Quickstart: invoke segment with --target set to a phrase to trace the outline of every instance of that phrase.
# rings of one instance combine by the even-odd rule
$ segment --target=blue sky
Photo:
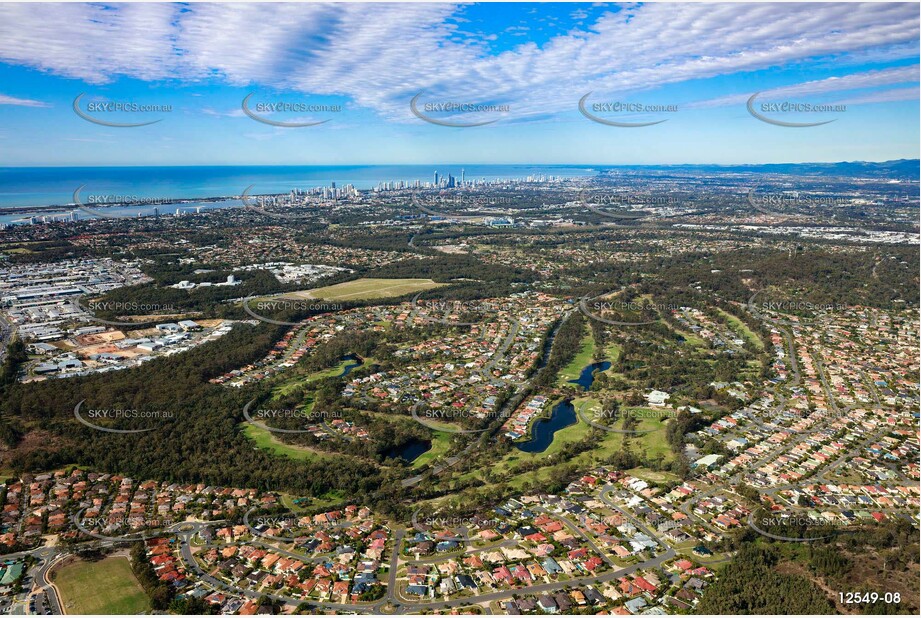
[[[521,163],[606,164],[741,163],[898,159],[919,157],[919,17],[917,3],[734,4],[571,4],[567,3],[401,4],[0,4],[0,165],[147,165]],[[835,120],[823,126],[790,128],[760,121],[747,112],[746,101],[759,91],[758,103],[843,104],[844,112],[783,112],[763,107],[766,118],[802,123]],[[244,114],[240,102],[251,93],[250,108],[273,102],[341,107],[340,111],[258,112],[261,117],[278,122],[326,122],[316,126],[289,128],[260,123]],[[90,112],[88,105],[108,102],[170,106],[170,112]],[[425,106],[442,102],[498,106],[501,111],[439,113]],[[608,112],[595,104],[673,105],[674,112]],[[579,112],[579,100],[591,91],[585,105],[598,118],[620,122],[667,122],[643,127],[614,127],[591,120]],[[81,92],[80,108],[93,118],[120,123],[161,122],[132,128],[102,126],[77,116],[71,106]],[[414,116],[409,103],[417,95],[423,116],[457,124],[492,123],[473,127],[442,126]]]

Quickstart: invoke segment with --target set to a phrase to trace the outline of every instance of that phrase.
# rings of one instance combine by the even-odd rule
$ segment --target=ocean
[[[102,195],[123,195],[163,199],[205,198],[238,195],[248,186],[253,185],[252,193],[278,193],[329,185],[334,181],[338,187],[351,184],[360,189],[370,189],[382,181],[431,181],[436,170],[441,176],[452,174],[459,179],[463,168],[467,180],[520,179],[532,175],[575,177],[595,175],[598,170],[587,167],[563,166],[491,165],[452,165],[399,166],[225,166],[177,167],[46,167],[0,168],[0,209],[72,204],[75,190],[82,186],[82,193]]]

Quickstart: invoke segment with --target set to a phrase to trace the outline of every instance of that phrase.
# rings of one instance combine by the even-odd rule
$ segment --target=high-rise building
[[[464,186],[465,184],[465,171],[462,167],[461,174],[461,186]]]
[[[433,183],[435,187],[438,187],[439,185],[439,175],[437,171],[437,169],[434,173],[434,178]]]

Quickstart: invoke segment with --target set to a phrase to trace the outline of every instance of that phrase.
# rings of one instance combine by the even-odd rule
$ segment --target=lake
[[[514,443],[516,447],[523,452],[538,453],[545,451],[552,443],[556,432],[564,428],[575,424],[577,420],[575,409],[570,400],[565,400],[554,406],[549,418],[542,418],[535,421],[531,428],[531,437],[527,441]],[[612,365],[608,360],[591,364],[583,368],[578,379],[568,382],[581,385],[586,391],[590,389],[596,372],[609,369]]]
[[[564,400],[553,407],[549,418],[542,418],[535,421],[532,426],[530,439],[524,442],[516,442],[515,446],[521,451],[531,453],[537,453],[545,451],[553,441],[555,433],[559,430],[576,423],[576,416],[575,409],[570,400]]]

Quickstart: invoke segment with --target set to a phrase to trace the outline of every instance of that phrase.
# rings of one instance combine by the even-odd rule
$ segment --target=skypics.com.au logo
[[[482,323],[488,318],[494,318],[498,313],[515,310],[515,305],[482,299],[468,300],[442,299],[430,299],[420,300],[422,291],[414,296],[412,303],[414,309],[420,311],[420,317],[426,321],[439,323],[450,326],[475,326]],[[468,318],[472,321],[460,321],[464,317]],[[449,319],[455,316],[459,319]]]
[[[103,541],[118,542],[142,541],[153,536],[159,536],[165,534],[166,530],[180,522],[167,518],[149,518],[145,516],[132,515],[121,517],[111,515],[104,517],[83,517],[87,509],[83,508],[72,517],[72,522],[78,531],[86,535]],[[129,531],[118,535],[123,530]]]
[[[157,197],[146,197],[134,195],[106,194],[90,194],[84,199],[81,194],[86,185],[81,185],[73,192],[73,204],[80,210],[95,217],[111,219],[124,219],[133,218],[140,213],[130,214],[122,214],[115,212],[115,208],[131,208],[136,207],[147,209],[174,204],[177,200],[171,198]]]
[[[244,299],[242,305],[245,312],[249,315],[263,322],[283,326],[296,326],[308,317],[343,310],[344,306],[337,303],[315,302],[298,299],[279,298],[254,301],[254,297],[251,295]],[[274,314],[285,313],[307,314],[300,321],[294,322],[274,319],[266,316],[263,312],[270,312]]]
[[[761,121],[771,125],[789,128],[802,128],[815,127],[835,122],[837,118],[815,121],[802,121],[782,120],[775,116],[796,114],[792,117],[804,118],[812,118],[814,114],[818,113],[826,115],[830,113],[842,113],[847,111],[847,106],[843,104],[823,104],[804,102],[796,102],[788,100],[776,101],[763,101],[756,104],[756,99],[763,93],[757,92],[747,100],[746,107],[749,114]]]
[[[270,420],[281,421],[295,420],[300,425],[316,425],[343,418],[340,411],[309,411],[300,409],[259,407],[252,410],[252,406],[257,400],[253,399],[246,404],[242,411],[246,422],[274,433],[293,434],[311,433],[311,429],[306,428],[290,429],[272,426],[265,422]]]
[[[614,118],[623,118],[623,114],[640,115],[671,113],[679,112],[678,106],[673,104],[654,104],[634,102],[616,101],[598,102],[588,105],[587,101],[593,92],[589,92],[582,96],[578,103],[578,109],[583,116],[596,123],[612,127],[627,128],[637,128],[653,126],[666,122],[668,118],[654,120],[633,122],[624,120],[615,120]]]
[[[510,106],[506,104],[496,104],[467,101],[446,100],[438,101],[420,102],[425,93],[424,91],[414,96],[411,100],[409,105],[411,113],[418,118],[431,124],[445,127],[462,128],[469,128],[489,125],[498,121],[511,111]],[[467,117],[471,120],[450,120],[459,117]]]
[[[661,320],[658,316],[653,319],[619,320],[605,317],[605,312],[626,313],[636,314],[639,316],[652,318],[653,314],[680,309],[680,306],[667,303],[652,303],[644,301],[633,301],[599,300],[604,295],[593,298],[581,298],[579,304],[579,309],[587,317],[606,324],[618,326],[640,326],[653,324]]]
[[[254,537],[260,537],[283,543],[294,543],[306,539],[306,530],[309,529],[315,532],[319,529],[330,531],[349,527],[354,524],[348,520],[336,521],[326,521],[319,523],[312,520],[310,516],[298,515],[289,512],[280,514],[253,515],[260,507],[253,507],[243,515],[243,523]],[[293,532],[296,536],[280,536],[285,532]]]
[[[243,112],[250,118],[258,122],[275,127],[286,128],[301,128],[317,126],[327,123],[332,119],[314,120],[278,120],[265,116],[269,114],[295,114],[299,115],[308,114],[320,114],[341,113],[343,108],[339,105],[331,104],[313,104],[300,101],[281,100],[271,101],[252,101],[256,93],[250,93],[242,100],[241,107]]]
[[[81,106],[81,101],[87,93],[81,93],[73,101],[72,108],[76,115],[89,122],[106,127],[123,128],[131,128],[147,126],[161,122],[162,118],[154,118],[133,122],[120,122],[109,119],[114,118],[130,118],[125,114],[146,114],[148,118],[153,114],[160,114],[172,112],[172,105],[166,104],[144,104],[131,101],[93,100],[86,103],[86,111]]]
[[[304,221],[314,218],[310,213],[300,214],[275,210],[270,210],[267,206],[282,206],[290,208],[297,205],[285,203],[285,197],[280,195],[267,195],[251,196],[251,191],[255,185],[249,185],[243,191],[239,197],[245,209],[256,212],[268,217],[290,221]]]
[[[617,192],[593,192],[588,189],[583,189],[578,194],[576,204],[583,210],[611,219],[624,222],[637,221],[654,215],[653,208],[666,208],[679,206],[681,202],[678,197],[667,195],[642,195]]]
[[[170,411],[152,410],[142,410],[117,406],[102,408],[97,407],[82,409],[86,400],[81,400],[74,408],[74,417],[82,424],[95,430],[115,434],[136,434],[149,432],[159,428],[155,426],[133,429],[124,429],[98,424],[98,421],[110,421],[114,422],[127,420],[144,419],[148,425],[161,421],[168,421],[174,418],[174,414]]]
[[[791,542],[810,542],[827,539],[843,533],[853,532],[853,529],[848,529],[850,522],[840,518],[814,517],[799,513],[775,513],[758,517],[754,512],[749,515],[748,522],[749,527],[764,536],[772,539]]]
[[[747,202],[754,210],[770,216],[797,217],[806,218],[810,216],[799,211],[804,210],[813,210],[817,208],[840,207],[852,203],[851,198],[836,196],[822,196],[798,192],[766,193],[756,193],[756,187],[752,187],[746,195]]]
[[[123,321],[109,320],[95,316],[94,312],[98,311],[109,312],[117,312],[121,315],[139,314],[143,316],[157,314],[175,314],[178,310],[174,305],[151,303],[139,303],[135,301],[128,301],[124,302],[118,301],[90,300],[84,306],[77,298],[70,300],[74,306],[84,314],[87,319],[112,326],[126,326],[140,329],[150,324],[154,320]]]
[[[449,515],[427,513],[420,509],[415,511],[411,517],[411,524],[414,529],[428,536],[437,542],[470,543],[478,538],[471,535],[470,530],[478,530],[491,529],[501,525],[501,521],[496,519],[473,516]]]
[[[429,216],[467,222],[481,222],[485,224],[490,217],[511,217],[514,213],[507,208],[514,202],[511,198],[500,196],[493,196],[461,193],[432,195],[421,195],[417,193],[412,193],[411,202],[416,209]],[[470,214],[479,211],[483,214]],[[498,209],[505,206],[503,210]]]
[[[632,427],[646,419],[660,421],[677,418],[677,411],[665,408],[660,409],[642,408],[631,409],[613,408],[601,408],[586,410],[586,404],[582,404],[578,411],[580,418],[585,422],[595,428],[612,433],[640,435],[664,429],[664,423],[659,427],[648,429],[636,429]]]
[[[442,409],[431,408],[420,402],[411,407],[411,417],[418,423],[431,430],[447,433],[464,434],[473,434],[487,431],[488,427],[477,429],[464,429],[453,427],[448,423],[457,423],[466,421],[481,422],[488,418],[492,422],[499,418],[507,418],[508,413],[486,417],[467,409],[457,409],[450,407]]]
[[[815,303],[800,299],[780,298],[776,296],[764,297],[765,290],[758,290],[750,298],[747,304],[748,311],[759,320],[780,324],[791,325],[814,320],[821,315],[852,310],[857,308],[841,303]],[[789,316],[799,316],[795,323],[782,319],[785,314]],[[761,301],[754,300],[761,295]],[[768,314],[775,314],[776,318]]]

